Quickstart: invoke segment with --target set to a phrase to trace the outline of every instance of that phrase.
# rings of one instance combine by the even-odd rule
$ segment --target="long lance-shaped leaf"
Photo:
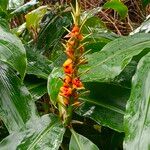
[[[85,82],[94,82],[92,81],[101,82],[109,82],[113,80],[116,76],[120,74],[123,70],[129,63],[133,57],[134,56],[139,54],[142,50],[146,48],[150,48],[150,34],[146,34],[142,33],[144,34],[137,34],[132,36],[124,37],[119,38],[107,44],[101,51],[97,52],[94,53],[87,56],[88,62],[88,64],[83,66],[83,68],[79,70],[83,72],[87,72],[82,75],[82,80]],[[150,49],[146,49],[149,51]]]
[[[1,118],[4,122],[7,128],[10,133],[15,131],[19,131],[20,129],[25,127],[25,123],[29,122],[33,119],[37,117],[36,114],[35,104],[34,103],[31,99],[30,93],[28,91],[26,87],[22,85],[21,81],[8,66],[1,62],[0,63],[0,116]]]
[[[15,70],[19,72],[22,78],[24,78],[25,75],[26,65],[27,62],[25,49],[23,45],[19,39],[14,35],[12,34],[8,31],[4,29],[0,26],[0,60],[7,63],[12,66]]]
[[[14,9],[15,9],[21,6],[22,4],[23,6],[24,0],[8,0],[8,9],[11,9],[9,10]]]
[[[124,144],[124,148],[127,150],[149,150],[150,148],[150,101],[150,53],[149,53],[143,57],[140,61],[137,67],[137,70],[132,80],[132,86],[131,95],[129,100],[127,104],[127,107],[125,117],[125,135],[126,133]]]
[[[48,76],[52,70],[53,66],[52,67],[52,62],[50,61],[45,57],[37,52],[30,49],[28,49],[27,52],[27,57],[28,61],[27,68],[27,72],[26,70],[27,74],[30,74],[38,76],[36,77],[47,79],[48,77]]]
[[[49,74],[47,85],[47,90],[50,97],[50,99],[52,103],[52,104],[56,106],[58,95],[60,90],[60,86],[61,87],[63,83],[61,79],[59,78],[62,78],[64,74],[63,73],[61,68],[54,68],[50,75]]]
[[[118,14],[122,17],[120,18],[125,18],[127,16],[128,10],[127,6],[119,0],[110,0],[112,1],[107,1],[103,6],[104,9],[112,9],[118,12]]]
[[[85,137],[77,133],[72,129],[71,132],[72,130],[72,134],[69,146],[69,150],[99,150],[97,146],[88,139]]]
[[[123,88],[119,86],[108,84],[103,83],[99,83],[95,82],[96,83],[86,83],[84,84],[86,89],[90,91],[90,93],[86,96],[80,98],[83,103],[76,111],[79,115],[90,118],[98,123],[98,124],[109,127],[110,128],[119,132],[123,132],[124,131],[123,126],[123,120],[125,109],[126,101],[128,100],[129,96],[130,90]]]
[[[27,125],[28,129],[22,132],[18,132],[10,135],[3,140],[0,144],[0,149],[5,150],[11,149],[12,150],[20,149],[21,150],[58,150],[60,145],[62,141],[65,130],[61,123],[57,117],[53,115],[45,115],[40,118],[35,120],[34,123],[30,124]]]

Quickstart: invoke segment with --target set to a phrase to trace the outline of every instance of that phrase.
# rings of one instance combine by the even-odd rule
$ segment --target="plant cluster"
[[[108,29],[103,21],[104,12],[114,12],[117,16],[118,22],[128,20],[129,14],[128,7],[124,1],[118,0],[103,1],[102,8],[98,6],[92,9],[82,10],[83,1],[72,0],[71,4],[61,2],[51,3],[47,1],[38,1],[33,0],[29,1],[1,0],[0,3],[0,150],[40,150],[44,149],[53,150],[119,150],[123,149],[128,150],[149,150],[150,110],[150,58],[150,21],[149,16],[145,16],[145,21],[137,28],[131,25],[133,30],[127,36],[123,36]],[[144,0],[140,5],[142,8],[143,13],[150,2]],[[117,31],[118,27],[113,24]]]

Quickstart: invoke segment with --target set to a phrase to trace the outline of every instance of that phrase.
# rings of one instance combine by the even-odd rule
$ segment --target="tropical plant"
[[[109,30],[102,21],[98,14],[105,10],[112,10],[119,15],[121,21],[128,18],[128,8],[124,3],[119,0],[111,0],[106,2],[103,6],[88,10],[81,10],[80,1],[72,1],[71,5],[67,3],[58,3],[45,5],[44,1],[40,1],[32,0],[28,2],[11,0],[1,0],[0,3],[0,120],[0,150],[75,150],[102,150],[118,150],[122,149],[129,150],[150,150],[150,140],[149,136],[150,130],[149,106],[150,96],[150,50],[149,17],[136,29],[127,36],[119,35]],[[142,1],[144,10],[149,1]]]

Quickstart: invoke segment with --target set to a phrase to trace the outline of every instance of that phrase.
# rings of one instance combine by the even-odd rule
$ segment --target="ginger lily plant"
[[[107,30],[101,23],[100,18],[93,16],[102,9],[98,7],[88,11],[81,12],[77,1],[75,7],[71,6],[72,10],[70,14],[70,6],[62,5],[54,5],[40,6],[44,4],[36,1],[30,1],[23,5],[23,0],[19,5],[19,1],[8,10],[10,5],[16,2],[12,0],[2,0],[0,3],[0,150],[63,150],[96,150],[100,149],[105,150],[123,149],[130,150],[149,150],[149,134],[150,94],[150,33],[138,33],[132,32],[133,36],[119,36]],[[105,9],[112,8],[122,14],[125,7],[121,8],[123,3],[119,0],[111,0],[106,3]],[[149,32],[148,25],[149,19],[135,32]],[[10,11],[15,10],[9,15]]]

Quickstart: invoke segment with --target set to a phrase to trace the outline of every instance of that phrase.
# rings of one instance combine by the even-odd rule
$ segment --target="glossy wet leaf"
[[[28,59],[27,66],[27,74],[37,75],[35,76],[46,79],[48,78],[48,76],[52,70],[53,67],[51,66],[52,62],[50,61],[44,56],[35,51],[34,51],[31,49],[27,49],[27,61]]]
[[[91,28],[94,30],[95,28],[99,28],[99,30],[102,29],[106,29],[104,24],[101,20],[101,19],[95,16],[94,16],[90,18],[86,20],[86,21],[82,27],[82,30],[81,30],[83,34],[90,34]]]
[[[108,30],[99,18],[95,16],[96,17],[92,17],[86,20],[86,21],[82,28],[82,32],[85,36],[89,35],[88,36],[84,41],[84,42],[88,42],[85,46],[85,50],[89,50],[90,49],[92,53],[95,52],[99,51],[109,42],[113,40],[114,40],[119,37],[119,36],[112,32]]]
[[[32,0],[28,2],[16,9],[10,14],[14,15],[24,13],[30,9],[34,6],[38,4],[39,2],[36,0]]]
[[[50,74],[48,78],[47,86],[47,90],[50,97],[50,101],[54,104],[52,105],[56,105],[58,96],[60,90],[60,86],[61,87],[63,83],[61,79],[59,79],[63,77],[63,73],[61,68],[54,68],[52,72]]]
[[[150,16],[149,14],[146,18],[146,20],[136,29],[132,32],[129,34],[132,35],[136,33],[150,33]]]
[[[69,146],[69,150],[99,150],[99,148],[93,143],[88,139],[85,137],[77,133],[72,129],[72,131],[71,129],[72,134]]]
[[[124,122],[125,128],[125,135],[124,148],[127,150],[149,150],[150,146],[150,136],[149,138],[150,130],[150,83],[150,53],[149,53],[143,57],[138,64],[136,73],[135,74],[132,79],[132,86],[130,98],[128,101],[126,109],[125,120],[125,124]]]
[[[79,70],[82,72],[86,72],[88,73],[84,73],[81,78],[85,82],[90,82],[94,81],[101,82],[108,82],[112,81],[115,77],[119,75],[130,62],[133,57],[134,56],[138,55],[141,52],[146,48],[150,48],[150,34],[145,34],[140,33],[142,34],[137,34],[132,36],[124,37],[119,38],[113,41],[108,43],[101,51],[90,54],[87,56],[88,62],[88,64],[84,66]],[[146,50],[149,51],[149,49]]]
[[[31,94],[33,100],[37,100],[41,98],[46,92],[47,94],[47,84],[45,80],[40,80],[39,78],[35,78],[35,77],[34,75],[31,79],[30,75],[28,78],[30,79],[27,79],[24,81],[27,88]]]
[[[124,131],[123,126],[123,120],[125,109],[126,101],[128,100],[129,96],[130,90],[123,88],[119,86],[115,85],[100,83],[92,82],[94,83],[85,83],[85,88],[90,91],[90,93],[86,95],[88,96],[81,97],[81,102],[83,102],[83,103],[76,111],[79,115],[90,118],[97,122],[99,124],[103,126],[106,126],[110,128],[119,132],[123,132]]]
[[[10,133],[16,131],[21,130],[19,129],[24,129],[26,123],[31,121],[34,118],[36,118],[36,110],[35,105],[31,98],[31,96],[27,89],[21,82],[21,81],[9,67],[3,63],[1,63],[0,66],[1,66],[0,69],[0,117],[3,121],[5,124],[7,128]]]
[[[37,47],[39,50],[40,51],[52,50],[53,46],[57,45],[60,40],[61,40],[62,36],[66,31],[64,28],[64,27],[68,27],[71,23],[70,14],[66,13],[64,13],[57,15],[59,14],[55,14],[52,12],[50,12],[46,17],[42,19],[42,28],[39,34],[37,43]]]
[[[81,15],[81,20],[84,21],[91,18],[92,17],[93,17],[101,11],[103,9],[101,7],[97,7],[95,8],[94,8],[90,10],[84,11]]]
[[[2,18],[0,18],[0,27],[4,28],[2,29],[8,31],[9,31],[9,25],[8,21]]]
[[[61,123],[57,117],[53,115],[45,115],[38,119],[35,119],[33,123],[27,125],[27,130],[26,130],[23,132],[17,132],[8,136],[1,142],[0,143],[0,148],[4,150],[10,149],[13,150],[19,149],[24,150],[47,150],[45,149],[52,150],[58,150],[63,138],[63,133],[64,135],[65,130]]]
[[[23,45],[19,39],[19,38],[12,34],[7,30],[2,28],[1,26],[0,29],[0,60],[7,63],[13,67],[13,68],[19,72],[22,78],[24,78],[25,74],[26,66],[26,54],[25,49]]]
[[[8,5],[8,9],[11,9],[9,10],[14,9],[15,9],[21,6],[22,4],[23,6],[24,0],[7,0],[9,1]]]
[[[122,17],[120,18],[125,18],[127,16],[128,10],[127,6],[123,4],[125,3],[121,2],[121,0],[109,0],[111,1],[107,1],[103,6],[104,9],[112,9],[118,12],[118,14]]]
[[[37,31],[38,27],[39,29],[40,22],[43,17],[47,11],[47,6],[41,6],[36,9],[32,11],[25,15],[26,21],[26,25],[29,30],[34,29],[32,30]]]

